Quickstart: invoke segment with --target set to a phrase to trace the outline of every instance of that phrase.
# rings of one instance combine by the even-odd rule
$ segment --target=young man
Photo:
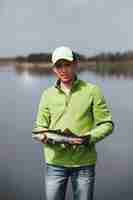
[[[76,71],[78,64],[78,62],[72,50],[68,47],[61,46],[55,49],[52,55],[53,71],[57,78],[55,85],[46,89],[42,95],[39,106],[35,125],[35,129],[59,129],[63,130],[68,129],[78,136],[87,136],[88,141],[88,145],[80,144],[80,138],[73,138],[70,144],[51,144],[47,143],[47,138],[46,134],[40,137],[40,141],[44,143],[44,152],[46,164],[46,190],[47,200],[64,200],[68,181],[68,178],[71,177],[73,193],[73,200],[93,200],[95,177],[95,169],[97,157],[96,147],[96,143],[103,139],[113,131],[113,122],[111,113],[108,108],[104,97],[99,86],[84,81],[78,78]]]

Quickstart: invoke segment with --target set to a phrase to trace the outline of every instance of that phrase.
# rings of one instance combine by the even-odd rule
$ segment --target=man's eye
[[[59,64],[55,66],[58,68],[60,68],[64,66],[69,67],[70,65],[70,63],[65,63],[63,64]]]
[[[56,66],[57,68],[61,68],[63,66],[61,64],[57,64]]]
[[[68,67],[72,64],[68,63],[64,63],[63,65],[67,67]]]

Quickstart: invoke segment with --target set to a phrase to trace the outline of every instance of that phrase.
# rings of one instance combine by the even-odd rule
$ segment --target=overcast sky
[[[60,0],[0,0],[0,56],[4,56],[25,55],[29,53],[50,52],[58,46],[66,45],[81,53],[89,55],[95,53],[103,51],[121,51],[133,49],[133,27],[132,23],[133,17],[133,0]]]

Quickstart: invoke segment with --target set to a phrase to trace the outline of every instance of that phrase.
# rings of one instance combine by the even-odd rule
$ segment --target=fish
[[[78,138],[79,143],[77,143],[77,145],[84,144],[88,144],[88,141],[89,135],[85,136],[78,136],[72,132],[67,128],[63,131],[62,131],[59,129],[54,130],[50,129],[40,129],[36,130],[38,129],[32,131],[32,138],[37,139],[43,139],[43,135],[44,133],[47,137],[47,143],[56,144],[54,143],[59,143],[64,144],[62,143],[72,144],[72,140],[75,138],[76,139]]]

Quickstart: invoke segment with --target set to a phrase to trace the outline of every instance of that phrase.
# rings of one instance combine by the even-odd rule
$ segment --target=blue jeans
[[[46,173],[45,180],[46,192],[47,200],[65,200],[65,197],[67,186],[69,176],[71,179],[73,195],[73,200],[93,200],[94,193],[95,175],[95,165],[84,166],[78,167],[68,167],[46,164]]]

